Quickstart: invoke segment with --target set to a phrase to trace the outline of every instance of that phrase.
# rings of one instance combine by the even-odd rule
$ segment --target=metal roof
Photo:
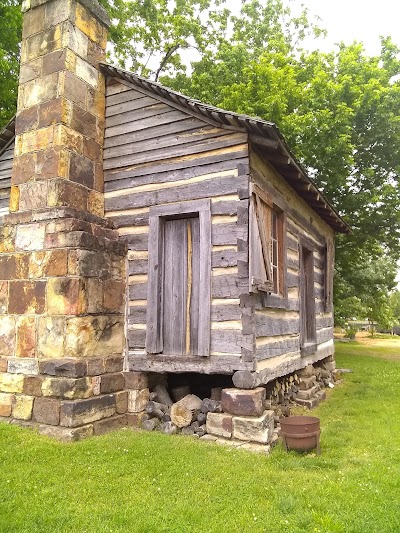
[[[114,77],[127,81],[144,90],[150,92],[156,96],[189,113],[195,114],[224,128],[236,131],[248,132],[250,142],[257,146],[260,151],[284,178],[288,183],[312,208],[325,222],[337,232],[350,233],[350,228],[333,206],[318,189],[301,164],[290,151],[283,136],[275,124],[261,119],[228,111],[203,103],[198,100],[187,97],[160,84],[149,80],[135,74],[101,62],[101,68],[105,74]],[[0,153],[10,144],[15,135],[15,115],[0,133]]]
[[[337,232],[350,233],[350,228],[333,206],[318,189],[301,164],[291,152],[282,134],[274,123],[257,118],[224,110],[201,102],[170,89],[160,84],[119,68],[101,62],[101,69],[106,75],[118,78],[133,84],[139,88],[152,93],[157,97],[168,101],[172,105],[190,113],[195,114],[224,128],[237,131],[248,132],[250,142],[256,145],[260,151],[292,187],[312,208],[323,220]]]

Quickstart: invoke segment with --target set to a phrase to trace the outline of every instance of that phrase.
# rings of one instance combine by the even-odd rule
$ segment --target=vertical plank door
[[[196,355],[198,350],[199,296],[200,270],[200,230],[199,217],[166,219],[164,228],[164,252],[162,290],[163,322],[162,326],[163,334],[163,353],[167,355]]]

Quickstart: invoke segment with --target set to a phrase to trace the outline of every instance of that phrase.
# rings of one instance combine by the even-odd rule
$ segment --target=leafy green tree
[[[19,58],[21,35],[21,0],[3,0],[0,4],[0,129],[5,125],[15,112],[17,97],[17,83],[19,68]]]
[[[317,184],[351,224],[353,231],[351,235],[338,237],[336,255],[337,264],[335,298],[339,318],[346,314],[342,304],[350,297],[368,293],[371,289],[368,268],[375,263],[377,269],[384,254],[391,266],[385,280],[387,292],[393,284],[396,262],[400,256],[400,189],[399,185],[400,153],[396,148],[400,143],[400,82],[397,77],[400,73],[399,50],[389,38],[382,40],[381,55],[372,58],[366,55],[361,44],[341,45],[331,53],[309,52],[301,48],[304,38],[309,32],[318,37],[322,31],[309,22],[307,12],[295,20],[279,0],[268,0],[263,6],[255,0],[244,4],[241,17],[235,18],[232,39],[222,41],[216,51],[211,50],[198,62],[193,64],[191,75],[179,74],[164,81],[168,84],[199,99],[224,108],[274,121],[285,135],[292,149]]]
[[[144,76],[153,78],[157,81],[161,72],[173,74],[186,71],[186,63],[182,56],[183,52],[190,56],[196,55],[200,57],[206,50],[216,45],[226,29],[230,11],[221,7],[225,0],[149,0],[99,0],[108,11],[113,23],[110,29],[110,38],[112,42],[110,57],[117,61],[120,66],[128,68]]]

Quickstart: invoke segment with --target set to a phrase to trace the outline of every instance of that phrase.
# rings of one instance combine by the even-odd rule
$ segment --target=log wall
[[[9,205],[11,182],[12,167],[14,154],[14,148],[15,144],[14,142],[6,148],[0,155],[0,217],[8,213],[9,209]]]
[[[251,180],[268,193],[278,205],[283,205],[286,215],[286,258],[287,268],[286,272],[287,298],[276,297],[259,294],[247,296],[245,305],[253,310],[252,318],[249,322],[249,327],[254,332],[256,365],[257,370],[270,369],[280,366],[283,370],[276,375],[282,375],[292,368],[300,368],[302,359],[307,362],[321,359],[333,353],[333,316],[332,307],[326,306],[325,297],[325,246],[329,240],[333,242],[334,232],[289,186],[265,160],[258,152],[252,151],[250,155]],[[316,314],[316,346],[312,354],[301,354],[300,337],[300,243],[305,240],[314,248],[314,290]]]
[[[249,179],[247,134],[223,129],[200,118],[193,117],[138,90],[134,86],[110,79],[107,86],[105,142],[104,146],[105,200],[106,217],[112,219],[129,244],[129,300],[128,337],[129,349],[135,352],[137,361],[142,357],[142,370],[159,368],[144,358],[148,271],[148,233],[149,207],[208,198],[211,203],[212,229],[212,281],[210,357],[190,366],[181,365],[183,369],[208,368],[214,359],[219,358],[213,367],[229,371],[244,367],[242,355],[252,349],[253,339],[242,332],[242,311],[240,307],[240,295],[248,288],[248,189]],[[180,367],[176,360],[171,369]]]

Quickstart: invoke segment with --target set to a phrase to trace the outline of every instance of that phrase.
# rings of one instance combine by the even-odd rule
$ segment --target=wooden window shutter
[[[256,290],[269,292],[273,290],[273,283],[271,261],[271,234],[272,212],[272,207],[263,200],[258,193],[253,191],[252,199],[250,209],[250,218],[251,216],[250,226],[250,293]]]
[[[324,267],[325,273],[324,294],[325,292],[324,303],[325,311],[328,312],[332,310],[333,298],[333,284],[334,262],[334,243],[332,239],[328,239],[326,243],[325,248],[325,256]]]

